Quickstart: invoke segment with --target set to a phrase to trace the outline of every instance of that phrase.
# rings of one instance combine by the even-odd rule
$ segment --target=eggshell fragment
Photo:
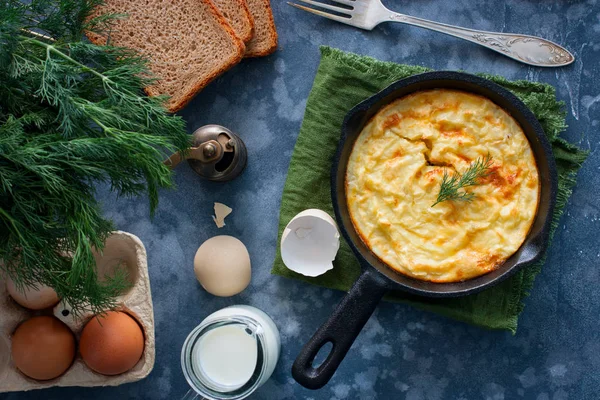
[[[226,225],[224,221],[227,216],[232,213],[232,208],[229,207],[224,204],[216,202],[214,204],[214,209],[215,215],[213,216],[213,220],[219,229]]]
[[[241,292],[247,287],[251,279],[251,264],[249,254],[246,247],[241,241],[234,237],[225,235],[221,235],[210,238],[202,244],[196,253],[194,260],[194,271],[198,280],[205,290],[214,295],[224,297],[232,296]]]
[[[22,292],[11,279],[7,279],[6,284],[7,290],[10,296],[20,305],[26,308],[34,310],[40,310],[54,306],[55,304],[59,302],[59,298],[56,292],[51,287],[40,284],[37,284],[36,287],[24,287]]]
[[[282,235],[281,242],[281,253],[284,264],[291,270],[306,276],[313,277],[321,275],[333,268],[333,261],[339,249],[340,243],[338,229],[334,219],[325,212],[317,209],[308,209],[295,216],[287,225]]]

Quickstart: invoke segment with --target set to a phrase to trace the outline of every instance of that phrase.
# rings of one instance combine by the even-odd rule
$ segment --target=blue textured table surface
[[[499,1],[389,0],[387,6],[412,15],[458,25],[496,31],[515,31],[543,36],[569,47],[578,61],[563,69],[542,69],[525,66],[467,42],[417,28],[387,24],[368,33],[304,13],[278,0],[272,0],[280,41],[280,49],[271,57],[244,61],[206,88],[183,112],[190,132],[207,123],[223,124],[241,135],[248,148],[249,160],[245,173],[234,181],[223,184],[205,182],[186,165],[178,166],[175,175],[177,190],[163,192],[155,219],[149,219],[147,199],[119,199],[100,187],[106,215],[114,220],[118,228],[138,235],[147,247],[156,325],[156,364],[148,379],[114,388],[61,388],[5,395],[2,399],[179,399],[188,389],[180,368],[180,350],[187,333],[209,314],[225,306],[241,303],[257,306],[272,316],[282,334],[282,354],[273,377],[250,398],[261,399],[530,399],[600,399],[600,292],[597,287],[600,280],[600,206],[598,199],[600,156],[597,151],[600,138],[600,1],[524,0]],[[511,79],[527,79],[551,83],[567,106],[569,130],[563,136],[592,152],[579,175],[578,184],[563,217],[546,264],[526,302],[516,335],[476,328],[401,305],[381,303],[328,386],[316,392],[305,389],[293,381],[290,370],[297,353],[342,297],[340,293],[269,275],[276,249],[278,211],[287,169],[319,59],[318,46],[324,44],[390,61],[417,64],[438,69],[496,73]],[[196,250],[203,241],[219,233],[239,237],[249,248],[253,267],[251,287],[233,298],[215,298],[203,290],[194,278],[192,262]],[[211,219],[213,201],[220,201],[234,208],[225,228],[218,230]]]

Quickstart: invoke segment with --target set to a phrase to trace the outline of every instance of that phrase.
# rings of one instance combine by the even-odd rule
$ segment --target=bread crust
[[[271,54],[277,49],[278,43],[278,36],[275,25],[271,6],[269,0],[261,0],[265,4],[265,8],[267,11],[267,17],[269,21],[269,29],[268,38],[270,43],[267,48],[260,50],[249,48],[246,49],[246,53],[244,55],[245,58],[266,56]]]
[[[235,55],[227,63],[212,71],[201,80],[196,83],[189,91],[181,96],[174,102],[172,97],[166,102],[165,106],[169,112],[174,113],[182,109],[205,87],[214,79],[241,61],[244,55],[246,49],[244,41],[238,37],[228,23],[215,6],[210,0],[195,0],[207,5],[208,9],[213,15],[216,21],[223,29],[230,38],[233,46],[235,47]],[[92,44],[103,45],[106,43],[106,38],[91,32],[86,32],[86,35]],[[163,94],[154,86],[147,86],[144,90],[147,95],[151,96],[155,96]],[[162,77],[156,77],[160,80]]]
[[[241,7],[241,9],[245,16],[248,20],[250,24],[250,29],[246,36],[241,38],[244,43],[246,44],[253,38],[254,34],[254,28],[255,26],[254,19],[251,14],[247,4],[246,0],[237,0]]]
[[[179,111],[183,108],[205,87],[213,80],[240,62],[243,57],[246,48],[245,44],[235,33],[231,27],[215,6],[210,0],[200,0],[209,6],[214,15],[216,16],[219,23],[226,31],[233,40],[238,50],[236,57],[232,59],[229,63],[222,66],[217,70],[214,71],[203,80],[201,81],[178,102],[172,105],[168,101],[167,106],[168,111],[172,113]],[[150,87],[146,87],[146,93],[151,96],[154,95],[149,92]]]
[[[218,1],[213,1],[213,4],[219,12],[231,26],[238,37],[246,44],[251,41],[254,35],[254,20],[248,6],[246,0],[226,0],[237,5],[239,13],[241,14],[241,18],[245,20],[244,32],[239,32],[234,23],[227,18],[225,12],[223,12]]]

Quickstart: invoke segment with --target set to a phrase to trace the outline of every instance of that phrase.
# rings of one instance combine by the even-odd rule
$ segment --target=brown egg
[[[12,358],[16,367],[27,376],[39,380],[47,380],[55,378],[63,374],[71,365],[75,356],[75,339],[73,334],[67,326],[56,318],[49,316],[36,316],[20,324],[12,336]]]
[[[136,321],[126,313],[110,311],[92,318],[86,325],[81,335],[79,348],[83,360],[90,369],[105,375],[116,375],[125,372],[134,367],[141,358],[144,348],[144,336],[142,330]]]

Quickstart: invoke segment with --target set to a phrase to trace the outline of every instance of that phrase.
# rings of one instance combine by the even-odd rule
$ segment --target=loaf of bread
[[[229,24],[233,29],[236,35],[246,43],[252,39],[254,31],[254,24],[253,19],[248,8],[246,0],[212,0],[213,3]]]
[[[254,37],[247,43],[245,57],[256,57],[269,55],[274,52],[277,47],[277,43],[278,39],[273,17],[272,11],[269,0],[247,0],[250,12],[254,21]]]
[[[149,59],[149,68],[158,80],[145,90],[150,96],[169,95],[167,107],[171,113],[180,110],[203,88],[212,80],[241,60],[245,51],[244,41],[238,37],[222,15],[209,0],[182,0],[172,1],[150,0],[106,0],[94,11],[94,15],[113,13],[126,14],[126,18],[115,20],[107,37],[88,33],[89,40],[102,45],[108,41],[111,45],[127,47],[138,51]]]

